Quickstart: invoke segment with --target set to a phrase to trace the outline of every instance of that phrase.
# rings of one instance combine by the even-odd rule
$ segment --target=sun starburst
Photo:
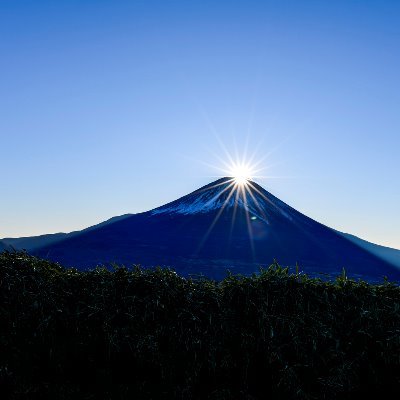
[[[247,164],[239,162],[238,163],[234,163],[230,166],[229,175],[232,176],[236,184],[240,186],[246,185],[246,183],[254,177],[254,172],[252,167],[248,164]]]
[[[214,155],[219,161],[219,166],[207,164],[214,169],[219,170],[219,176],[230,177],[217,185],[221,185],[221,189],[216,197],[224,197],[224,202],[205,233],[198,247],[197,252],[200,252],[220,218],[229,205],[233,202],[233,206],[231,226],[230,230],[232,235],[236,219],[239,215],[238,208],[243,208],[247,227],[251,250],[254,257],[253,229],[253,225],[258,218],[253,215],[264,217],[264,213],[253,191],[253,181],[267,178],[260,174],[267,168],[262,165],[266,157],[257,158],[256,152],[249,156],[247,153],[247,144],[241,156],[240,156],[237,150],[233,153],[229,152],[221,141],[220,144],[225,154],[225,159],[215,154]],[[249,209],[249,203],[252,204]],[[256,145],[255,149],[259,148]]]

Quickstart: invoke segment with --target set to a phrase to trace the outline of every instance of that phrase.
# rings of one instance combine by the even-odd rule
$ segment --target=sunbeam
[[[218,172],[212,177],[218,176],[224,179],[216,182],[214,186],[205,188],[206,190],[215,188],[216,193],[206,205],[211,205],[216,202],[220,203],[215,207],[216,211],[197,246],[195,253],[199,255],[213,231],[223,229],[223,225],[227,224],[226,231],[228,245],[233,241],[236,223],[240,222],[245,228],[245,235],[248,239],[250,253],[256,260],[256,254],[258,235],[261,226],[271,226],[270,216],[266,212],[265,204],[270,204],[276,209],[280,207],[259,191],[256,182],[277,178],[270,173],[275,164],[266,161],[277,148],[260,155],[260,145],[249,145],[249,136],[239,147],[235,139],[232,151],[230,151],[214,129],[213,131],[220,148],[219,154],[213,150],[208,149],[216,161],[217,166],[207,162],[202,163]],[[229,208],[229,220],[222,217]]]
[[[253,238],[253,234],[249,213],[249,211],[247,207],[245,207],[246,222],[248,230],[249,238],[253,260],[255,259],[255,250]],[[241,190],[243,195],[243,199],[245,206],[247,203],[247,193],[246,195],[247,189],[248,191],[247,185],[242,185]]]
[[[218,221],[227,204],[228,204],[230,199],[237,189],[237,186],[235,182],[231,182],[219,195],[219,196],[224,192],[230,189],[231,189],[226,199],[226,200],[218,212],[210,226],[200,242],[196,251],[197,255],[201,250],[207,240],[208,237],[212,231],[214,227]]]

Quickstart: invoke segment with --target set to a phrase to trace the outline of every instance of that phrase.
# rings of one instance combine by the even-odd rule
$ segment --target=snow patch
[[[151,215],[166,214],[181,214],[186,215],[207,213],[213,211],[222,209],[227,210],[236,207],[246,210],[250,214],[267,223],[270,216],[274,214],[279,214],[292,221],[292,216],[290,212],[290,207],[269,195],[269,193],[261,194],[254,190],[247,194],[245,199],[241,193],[229,195],[230,190],[225,190],[224,186],[221,187],[195,192],[166,205],[150,211]]]

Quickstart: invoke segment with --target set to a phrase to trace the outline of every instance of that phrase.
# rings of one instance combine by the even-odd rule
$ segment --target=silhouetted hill
[[[57,233],[53,234],[47,234],[36,236],[29,237],[11,238],[5,238],[1,241],[7,246],[16,250],[26,250],[30,251],[36,248],[45,246],[50,245],[66,237],[69,234],[63,233]]]
[[[123,219],[131,214],[126,214],[128,215],[124,215],[111,218],[110,219],[95,225],[87,228],[81,231],[74,231],[70,233],[61,233],[47,234],[35,236],[15,238],[3,238],[0,243],[2,242],[6,247],[10,248],[10,247],[16,250],[24,250],[31,251],[41,247],[48,246],[58,242],[63,239],[70,238],[78,234],[92,230]]]
[[[360,247],[366,250],[389,263],[396,267],[400,269],[400,250],[395,249],[375,244],[359,238],[351,234],[341,233],[341,234]]]

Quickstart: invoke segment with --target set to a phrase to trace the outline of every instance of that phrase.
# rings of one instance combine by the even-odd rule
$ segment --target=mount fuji
[[[127,265],[139,264],[145,266],[169,266],[184,276],[201,274],[216,279],[224,278],[228,269],[234,273],[249,274],[257,272],[260,266],[268,266],[276,259],[280,265],[293,267],[298,265],[300,270],[314,276],[336,276],[345,268],[348,275],[355,278],[359,277],[371,281],[381,281],[384,275],[393,280],[400,280],[400,268],[372,250],[359,243],[352,238],[319,223],[295,210],[251,180],[239,185],[233,178],[221,178],[177,200],[147,212],[120,216],[84,230],[68,234],[44,235],[42,243],[39,238],[3,239],[3,243],[19,248],[18,240],[25,239],[26,248],[35,255],[82,269],[102,264],[117,263]]]

